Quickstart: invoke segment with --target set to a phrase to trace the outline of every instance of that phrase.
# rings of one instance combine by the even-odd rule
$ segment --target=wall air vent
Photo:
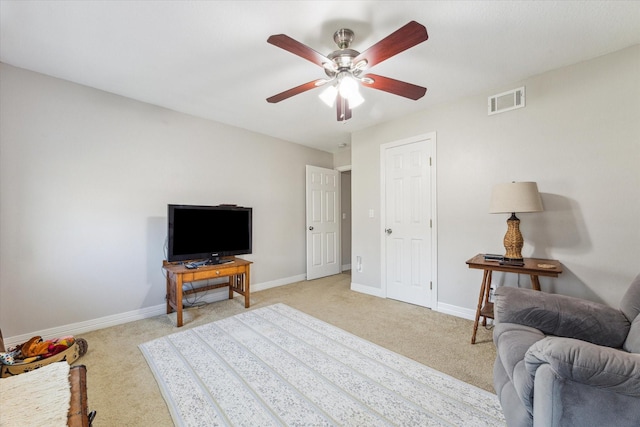
[[[488,99],[488,115],[491,115],[525,107],[525,86],[522,87],[491,96]]]

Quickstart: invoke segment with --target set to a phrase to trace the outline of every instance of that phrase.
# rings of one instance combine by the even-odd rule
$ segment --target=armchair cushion
[[[620,305],[620,309],[629,320],[632,321],[640,314],[640,273],[633,281],[628,289],[625,293],[621,301]]]
[[[621,348],[627,337],[630,327],[630,322],[620,310],[602,304],[561,295],[545,293],[528,289],[505,287],[501,287],[496,290],[495,311],[496,323],[504,322],[525,325],[540,330],[546,335],[551,335],[574,338],[609,347]]]
[[[623,349],[631,353],[636,353],[640,354],[640,314],[634,320],[631,325],[627,338],[623,346]]]
[[[621,310],[629,320],[633,320],[626,340],[623,347],[626,351],[633,353],[640,353],[640,273],[634,280],[629,288],[624,295],[620,305]]]
[[[526,368],[533,381],[537,370],[541,365],[547,364],[559,379],[563,381],[570,381],[633,397],[640,398],[640,355],[628,353],[622,350],[600,346],[586,342],[569,338],[547,337],[533,344],[526,354],[524,359]]]

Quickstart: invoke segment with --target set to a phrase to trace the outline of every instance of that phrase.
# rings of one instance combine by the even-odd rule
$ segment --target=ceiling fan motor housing
[[[359,52],[351,49],[341,49],[335,51],[331,53],[327,56],[335,65],[335,70],[326,70],[328,75],[332,76],[336,73],[342,70],[348,70],[352,68],[353,63],[353,59],[359,55]]]

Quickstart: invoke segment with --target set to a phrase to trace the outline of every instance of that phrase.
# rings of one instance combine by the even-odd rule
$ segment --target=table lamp
[[[493,189],[490,206],[490,213],[511,213],[511,217],[507,221],[508,228],[504,238],[504,244],[506,252],[505,257],[506,260],[523,260],[521,252],[523,245],[523,238],[519,228],[520,220],[516,217],[516,213],[538,212],[543,211],[543,206],[536,182],[511,182],[513,183],[496,184]]]

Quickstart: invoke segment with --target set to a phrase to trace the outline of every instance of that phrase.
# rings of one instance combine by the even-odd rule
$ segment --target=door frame
[[[437,198],[436,167],[437,163],[436,158],[437,148],[436,137],[436,132],[430,132],[403,139],[381,144],[380,147],[380,233],[381,263],[381,296],[387,299],[386,264],[386,236],[384,230],[386,222],[386,201],[385,197],[386,179],[386,158],[385,153],[387,149],[418,142],[425,140],[430,140],[431,144],[431,163],[430,167],[431,195],[431,243],[432,247],[431,256],[431,295],[430,308],[436,310],[438,299],[437,264],[437,223]]]
[[[342,259],[345,255],[344,246],[346,240],[348,240],[349,246],[352,249],[352,231],[350,233],[346,238],[344,232],[345,225],[343,222],[342,216],[345,212],[345,207],[342,202],[344,183],[343,179],[345,172],[351,172],[352,168],[351,164],[348,165],[338,166],[334,169],[340,172],[340,197],[341,201],[340,206],[340,240],[341,262],[341,266],[340,271],[341,273],[352,268],[352,250],[349,251],[349,264],[342,264]],[[351,209],[351,200],[349,200],[349,230],[352,230],[352,222],[353,215]],[[349,187],[349,193],[351,194],[352,183],[350,178]]]

